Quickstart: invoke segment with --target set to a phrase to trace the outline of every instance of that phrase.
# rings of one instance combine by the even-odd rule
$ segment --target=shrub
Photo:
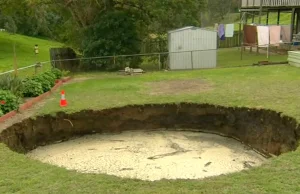
[[[46,72],[40,75],[42,76],[42,77],[50,82],[51,87],[53,87],[55,84],[56,77],[53,72],[49,71],[47,72]]]
[[[14,110],[18,109],[20,101],[19,102],[19,98],[10,91],[6,90],[0,90],[0,99],[1,103],[3,100],[4,104],[0,103],[0,107],[2,114],[5,114],[13,110]]]
[[[62,71],[56,68],[54,68],[50,71],[56,76],[56,79],[60,79],[62,76]]]
[[[37,82],[41,83],[43,91],[44,92],[50,91],[51,89],[51,83],[46,79],[45,78],[42,73],[41,75],[40,73],[40,75],[35,76],[31,79]]]
[[[7,90],[11,91],[14,95],[19,96],[21,97],[23,92],[23,84],[22,80],[15,76],[11,75],[5,75],[0,77],[0,86],[1,90]]]
[[[69,75],[70,75],[70,71],[67,70],[63,70],[62,73],[63,76],[65,77]]]
[[[24,82],[24,88],[23,93],[24,97],[35,97],[40,95],[44,93],[43,92],[42,84],[34,80],[30,79],[26,79]]]
[[[0,117],[4,115],[4,114],[0,108]]]

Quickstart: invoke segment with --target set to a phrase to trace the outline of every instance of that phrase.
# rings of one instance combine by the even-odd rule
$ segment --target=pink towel
[[[279,45],[281,38],[281,26],[270,26],[270,44],[273,46],[279,46]]]
[[[287,43],[291,42],[291,26],[289,25],[285,25],[287,26],[282,26],[281,29],[281,38],[282,42]]]
[[[270,43],[269,40],[269,27],[267,26],[257,26],[257,30],[258,46],[261,47],[268,47],[269,43]]]

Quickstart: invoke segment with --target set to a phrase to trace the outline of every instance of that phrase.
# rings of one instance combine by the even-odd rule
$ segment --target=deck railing
[[[262,0],[262,5],[264,7],[278,7],[283,6],[285,7],[300,6],[300,0]],[[242,0],[242,8],[249,7],[260,7],[261,1],[261,0]]]

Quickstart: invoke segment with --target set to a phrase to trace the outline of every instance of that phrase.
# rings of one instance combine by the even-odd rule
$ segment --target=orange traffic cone
[[[66,107],[67,105],[67,101],[65,97],[65,91],[61,91],[61,95],[60,106],[62,107]]]

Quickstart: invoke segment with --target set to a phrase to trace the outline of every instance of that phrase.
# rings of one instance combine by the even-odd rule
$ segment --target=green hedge
[[[53,69],[43,73],[35,76],[31,78],[27,78],[23,80],[22,80],[17,77],[9,75],[0,77],[0,86],[1,90],[6,90],[10,91],[17,96],[22,97],[35,97],[40,95],[51,90],[51,89],[55,84],[56,80],[61,78],[62,77],[62,73],[63,72],[58,69],[54,68]]]
[[[52,88],[55,84],[56,79],[56,75],[51,71],[48,71],[44,73],[43,72],[42,77],[43,77],[50,82]]]
[[[18,109],[20,102],[19,98],[10,91],[6,90],[0,90],[0,109],[1,109],[0,115],[3,114],[5,114],[11,111],[16,110]],[[4,104],[1,103],[2,102],[4,102]]]
[[[56,79],[60,79],[62,76],[62,71],[56,68],[54,68],[50,71],[56,76]]]
[[[43,89],[42,84],[32,79],[28,79],[24,81],[24,88],[23,93],[24,97],[35,97],[40,95],[44,93]]]
[[[47,92],[51,90],[51,84],[46,78],[45,80],[44,74],[39,74],[41,75],[37,75],[32,78],[32,80],[33,80],[40,83],[42,86],[43,92]]]

